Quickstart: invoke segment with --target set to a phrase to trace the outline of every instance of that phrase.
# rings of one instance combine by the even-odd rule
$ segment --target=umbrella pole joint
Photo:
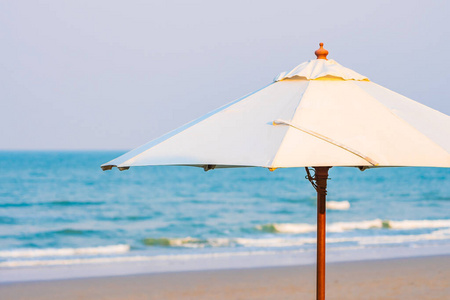
[[[317,191],[317,258],[316,281],[316,300],[325,300],[325,267],[326,223],[326,192],[328,176],[328,172],[331,167],[314,167],[314,176],[311,176],[310,170],[306,168],[307,175],[306,177]]]

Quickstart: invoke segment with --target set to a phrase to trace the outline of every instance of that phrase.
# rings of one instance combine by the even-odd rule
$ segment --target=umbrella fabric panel
[[[365,166],[370,167],[372,164],[346,150],[297,129],[290,127],[273,163],[272,168],[279,168],[298,167],[313,166],[317,167],[324,166]]]
[[[310,82],[292,119],[287,121],[292,124],[280,148],[275,160],[274,167],[330,166],[373,166],[373,164],[354,153],[360,153],[364,157],[364,148],[359,145],[365,142],[363,132],[355,136],[354,132],[361,128],[354,124],[354,113],[365,114],[369,111],[364,104],[360,102],[355,104],[351,111],[344,107],[351,101],[347,99],[352,92],[349,81],[339,80],[319,80]],[[300,128],[311,131],[332,141],[331,143],[297,129]],[[340,146],[350,148],[353,152],[344,149]],[[362,136],[363,140],[359,141],[359,136]],[[341,135],[339,131],[346,133]],[[352,138],[357,140],[351,142]],[[332,87],[328,88],[330,83]]]
[[[374,83],[364,82],[355,82],[355,84],[375,98],[381,103],[391,110],[391,112],[401,118],[428,137],[433,141],[450,153],[450,116],[444,114],[440,112],[408,98],[402,95]]]
[[[273,84],[211,115],[197,123],[164,139],[159,143],[149,143],[149,149],[138,150],[142,153],[116,164],[120,167],[152,165],[200,165],[255,166],[270,167],[288,128],[281,126],[273,126],[272,121],[278,118],[291,119],[310,81],[302,81],[284,81]]]
[[[395,115],[383,104],[359,87],[355,81],[332,81],[318,80],[311,81],[305,93],[294,117],[292,123],[319,133],[363,154],[377,162],[379,166],[449,166],[449,154],[443,149],[423,134]],[[336,154],[334,160],[324,161],[319,165],[349,166],[347,159]],[[307,145],[298,145],[294,151],[302,158]],[[324,149],[318,148],[314,155],[325,157],[332,156]],[[281,147],[293,148],[288,139]],[[369,81],[364,84],[371,84]]]
[[[269,85],[254,92],[244,96],[210,112],[210,113],[204,115],[199,118],[192,121],[178,128],[171,131],[166,134],[132,150],[102,165],[102,167],[111,166],[117,166],[137,156],[143,154],[147,150],[158,144],[163,142],[173,136],[197,124],[215,114],[240,101],[251,95],[260,91],[271,85]]]

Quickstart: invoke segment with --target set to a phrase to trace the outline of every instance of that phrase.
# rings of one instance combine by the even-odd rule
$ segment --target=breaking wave
[[[327,232],[341,232],[355,230],[382,229],[381,228],[401,230],[424,229],[441,228],[450,227],[450,220],[409,220],[397,221],[374,219],[375,220],[370,220],[355,222],[339,222],[327,224]],[[307,233],[316,231],[316,224],[296,223],[270,223],[256,226],[256,229],[264,232],[275,233],[287,233],[296,234]]]
[[[8,251],[0,251],[0,258],[5,260],[0,262],[0,268],[6,268],[63,265],[131,262],[165,260],[179,260],[200,259],[206,257],[220,257],[250,255],[273,253],[274,254],[295,251],[303,252],[313,248],[316,242],[316,237],[296,236],[281,236],[277,237],[273,235],[269,237],[255,238],[215,238],[199,239],[190,237],[180,238],[149,238],[142,240],[143,244],[152,247],[208,248],[226,247],[230,248],[241,247],[241,251],[177,255],[131,255],[130,246],[124,244],[99,247],[82,248],[42,249],[20,249]],[[369,236],[327,237],[327,244],[336,249],[343,246],[347,249],[354,248],[378,247],[378,245],[392,245],[425,241],[450,241],[450,226],[446,227],[442,225],[450,225],[446,222],[428,224],[424,222],[412,224],[417,228],[422,224],[422,228],[438,228],[429,233],[416,234],[412,235],[404,234]],[[309,244],[312,248],[293,248]],[[396,224],[400,228],[405,227],[405,223]]]
[[[347,210],[350,208],[350,204],[349,201],[327,201],[326,204],[326,208],[329,210]]]
[[[225,238],[220,238],[200,239],[189,237],[183,238],[147,238],[142,241],[144,245],[151,246],[174,247],[198,248],[211,247],[215,247],[232,246],[234,245],[233,240],[235,239]]]
[[[298,238],[263,238],[259,239],[245,238],[228,238],[199,240],[191,238],[175,239],[169,239],[165,246],[172,247],[211,247],[230,246],[234,245],[248,248],[261,247],[266,249],[255,251],[252,249],[248,251],[177,255],[165,255],[147,256],[143,255],[125,256],[87,257],[81,257],[54,259],[49,258],[28,260],[25,258],[45,256],[57,256],[91,254],[117,254],[126,252],[130,249],[128,245],[120,245],[91,248],[79,248],[77,253],[69,251],[64,253],[63,251],[69,249],[43,249],[41,254],[37,251],[28,253],[24,252],[20,253],[16,251],[16,255],[2,256],[9,258],[19,258],[19,260],[13,260],[0,262],[0,268],[28,267],[41,266],[88,264],[130,262],[169,260],[182,260],[199,259],[209,257],[250,256],[261,254],[277,254],[287,252],[304,252],[308,250],[304,249],[287,250],[282,248],[317,243],[315,238]],[[427,241],[434,240],[450,240],[450,228],[433,231],[427,234],[409,235],[361,236],[357,237],[327,238],[327,244],[337,246],[341,243],[352,243],[355,245],[347,245],[345,249],[358,248],[383,244],[399,244],[407,242]],[[2,254],[9,251],[3,251]]]
[[[248,238],[219,238],[197,239],[189,237],[183,238],[162,238],[156,239],[150,238],[143,241],[145,245],[150,246],[176,247],[189,248],[204,248],[227,247],[271,248],[293,247],[316,243],[316,237],[291,237]],[[450,240],[450,228],[445,228],[422,234],[406,235],[402,234],[394,235],[367,236],[345,237],[331,237],[327,238],[327,244],[340,243],[355,243],[359,245],[394,244],[435,240]]]

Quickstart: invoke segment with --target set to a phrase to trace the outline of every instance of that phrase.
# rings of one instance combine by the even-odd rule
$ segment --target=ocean
[[[312,256],[315,252],[315,235],[316,207],[315,191],[305,176],[303,168],[278,169],[273,172],[260,168],[221,169],[204,172],[202,168],[184,167],[138,167],[125,171],[101,171],[100,165],[124,153],[119,151],[45,151],[1,151],[0,156],[0,273],[5,270],[64,265],[108,264],[147,261],[187,261],[204,257],[228,258],[269,254],[274,257],[296,253],[305,253]],[[355,168],[331,168],[328,185],[327,222],[327,251],[352,255],[353,251],[397,253],[410,249],[450,249],[450,169],[436,168],[380,168],[361,171]]]

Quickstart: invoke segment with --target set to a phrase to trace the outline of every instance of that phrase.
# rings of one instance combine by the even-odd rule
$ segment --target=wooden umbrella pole
[[[317,255],[317,259],[316,266],[317,264],[316,277],[316,300],[325,300],[325,263],[326,252],[325,254],[326,246],[326,191],[329,167],[315,167],[315,177],[317,188]]]

